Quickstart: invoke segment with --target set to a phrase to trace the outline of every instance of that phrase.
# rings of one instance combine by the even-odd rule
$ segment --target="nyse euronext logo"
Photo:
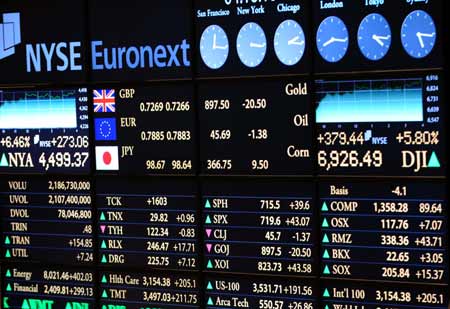
[[[20,13],[6,13],[2,15],[3,19],[3,23],[0,23],[0,59],[2,59],[12,55],[15,53],[15,46],[21,43],[20,20]]]
[[[103,41],[91,41],[91,48],[92,54],[91,58],[93,70],[110,70],[155,68],[188,67],[191,65],[189,58],[189,53],[190,45],[185,38],[178,44],[162,44],[154,46],[134,46],[104,47]],[[27,72],[80,71],[84,68],[81,59],[82,43],[78,41],[73,42],[58,42],[46,43],[26,44],[25,52],[26,68]],[[13,55],[15,52],[14,46],[21,42],[20,23],[20,13],[7,13],[3,15],[3,24],[0,24],[0,59]]]

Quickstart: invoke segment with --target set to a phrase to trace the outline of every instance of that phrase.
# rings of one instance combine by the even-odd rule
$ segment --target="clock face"
[[[391,45],[391,38],[392,40],[391,30],[389,25],[385,18],[381,14],[374,13],[370,14],[363,19],[359,27],[358,32],[358,43],[361,53],[368,59],[373,61],[377,61],[383,58],[388,52]]]
[[[249,22],[242,27],[239,32],[237,39],[237,49],[238,55],[242,63],[248,67],[257,67],[263,61],[266,54],[267,48],[267,42],[265,34],[262,28],[257,24],[253,22]]]
[[[406,52],[413,58],[424,58],[432,51],[436,41],[436,36],[437,36],[435,24],[431,16],[422,10],[417,10],[410,13],[403,22],[401,30],[401,38],[402,44]]]
[[[206,28],[202,34],[200,41],[200,51],[201,57],[206,66],[207,66],[211,69],[218,69],[224,65],[228,57],[229,51],[229,43],[228,38],[224,30],[220,26],[216,25],[211,25]]]
[[[334,16],[330,16],[323,20],[320,25],[317,32],[316,39],[317,47],[320,54],[326,61],[331,62],[337,62],[341,60],[345,55],[348,49],[349,43],[349,37],[347,28],[343,21],[339,18]]]
[[[278,58],[284,65],[291,66],[297,64],[303,56],[305,49],[305,36],[302,28],[296,21],[292,20],[286,20],[281,23],[278,27],[275,33],[274,44],[275,51]]]

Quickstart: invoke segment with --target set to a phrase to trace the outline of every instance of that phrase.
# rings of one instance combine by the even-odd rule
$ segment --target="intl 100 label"
[[[402,308],[421,309],[425,308],[436,309],[448,309],[448,295],[447,288],[443,286],[412,285],[364,282],[349,282],[332,280],[324,283],[320,292],[324,309],[345,308],[358,308],[375,309]]]

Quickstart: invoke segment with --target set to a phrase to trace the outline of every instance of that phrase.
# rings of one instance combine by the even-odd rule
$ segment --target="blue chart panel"
[[[57,129],[61,128],[68,129],[72,129],[77,128],[76,91],[70,90],[54,90],[50,91],[0,91],[0,129]]]
[[[316,121],[321,124],[330,123],[365,123],[388,122],[422,122],[424,118],[424,114],[422,96],[423,88],[421,79],[387,79],[382,80],[358,80],[336,81],[316,81],[317,97]]]

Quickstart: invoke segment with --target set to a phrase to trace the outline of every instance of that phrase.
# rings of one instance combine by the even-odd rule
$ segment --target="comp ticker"
[[[321,184],[319,193],[321,212],[321,232],[322,277],[413,282],[446,283],[448,276],[448,253],[447,204],[444,183],[423,182],[336,182]]]
[[[314,191],[312,183],[300,182],[240,181],[211,181],[203,183],[203,216],[204,228],[202,232],[204,239],[204,270],[209,271],[240,273],[279,274],[294,276],[310,276],[316,273],[315,263],[317,254],[315,247],[314,214],[315,205],[313,201]]]
[[[2,218],[2,225],[4,252],[3,256],[6,261],[15,261],[42,262],[61,264],[86,265],[93,264],[94,258],[93,207],[91,192],[91,182],[88,178],[28,176],[0,177],[0,203]]]
[[[168,180],[160,180],[134,179],[101,177],[97,181],[97,187],[96,200],[98,208],[98,224],[100,264],[123,267],[136,266],[155,269],[166,269],[195,270],[199,268],[198,251],[198,222],[196,188],[195,183],[190,179]]]

